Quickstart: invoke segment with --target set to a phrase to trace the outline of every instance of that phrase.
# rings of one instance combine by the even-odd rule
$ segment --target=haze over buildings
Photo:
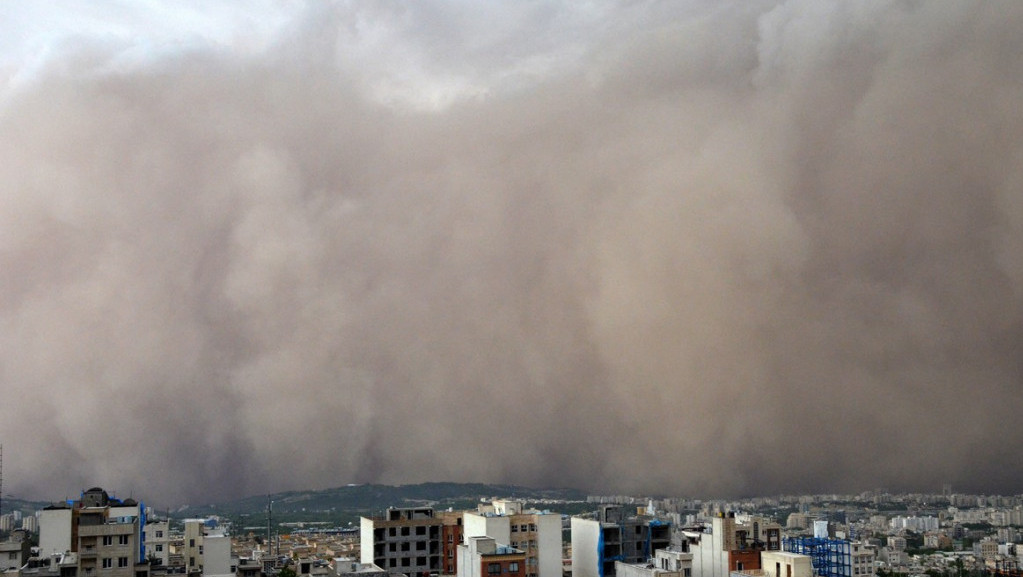
[[[44,499],[99,485],[126,493],[139,485],[156,504],[368,481],[479,480],[636,493],[731,494],[931,487],[947,481],[969,492],[1017,493],[1023,432],[1015,424],[1023,404],[1023,178],[1023,4],[1016,2],[743,2],[591,2],[239,3],[214,9],[182,3],[127,6],[9,3],[0,8],[0,384],[4,397],[5,492]]]

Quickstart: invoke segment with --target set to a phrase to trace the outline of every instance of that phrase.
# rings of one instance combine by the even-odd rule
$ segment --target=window
[[[683,571],[683,577],[691,577],[692,570],[690,569],[692,568],[684,568]]]
[[[204,553],[202,544],[201,546],[200,544],[199,548],[199,554],[202,555]]]
[[[410,527],[405,526],[407,527],[401,527],[401,531],[400,532],[402,536],[409,536],[410,534]]]
[[[512,532],[518,532],[518,525],[516,524],[512,524],[510,530]]]
[[[393,537],[397,536],[397,528],[393,527],[392,527],[390,528],[389,529],[389,536]]]
[[[12,552],[10,553],[9,554],[9,559],[17,559],[18,557],[18,553],[16,552]]]
[[[510,562],[508,567],[508,571],[511,573],[517,573],[519,570],[519,566],[518,562]]]
[[[397,566],[397,560],[394,558],[390,558],[389,561],[389,567],[393,568]]]
[[[128,565],[128,557],[119,557],[118,560],[118,567],[127,567]]]
[[[388,548],[390,552],[396,552],[397,550],[397,543],[392,542],[388,544]]]
[[[102,545],[104,546],[108,546],[112,545],[113,541],[113,537],[108,535],[109,536],[103,536],[102,539]]]
[[[426,526],[417,526],[416,529],[416,535],[426,535]]]
[[[529,530],[535,532],[536,530],[536,525],[531,523],[529,526]]]
[[[155,545],[155,551],[160,552],[164,551],[163,550],[163,546],[162,544],[159,544]]]
[[[118,541],[120,546],[121,545],[128,545],[129,543],[129,536],[127,535],[120,535]]]
[[[522,524],[521,526],[520,524],[520,531],[522,532],[526,532],[528,527],[526,524]]]
[[[501,563],[488,563],[488,575],[501,575]]]
[[[103,558],[102,561],[102,568],[106,569],[111,568],[112,568],[112,558]]]
[[[157,530],[155,533],[155,537],[158,538],[162,538],[163,536],[163,531],[161,530]]]
[[[195,540],[194,538],[189,540],[189,547],[194,547],[195,545]]]

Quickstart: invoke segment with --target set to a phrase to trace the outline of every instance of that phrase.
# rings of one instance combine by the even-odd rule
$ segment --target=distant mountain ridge
[[[35,512],[55,503],[61,503],[65,501],[61,500],[51,502],[45,501],[27,500],[16,497],[3,496],[0,506],[0,513],[7,514],[17,510],[25,514],[31,515]]]
[[[215,514],[228,516],[265,514],[268,499],[273,501],[274,516],[288,516],[305,513],[366,515],[385,510],[389,507],[418,506],[433,506],[438,509],[471,507],[482,498],[511,498],[535,503],[543,500],[586,501],[586,493],[575,489],[565,488],[541,489],[507,485],[474,483],[431,482],[396,486],[376,484],[350,485],[320,490],[282,492],[268,495],[256,495],[210,505],[188,506],[173,512],[175,517],[182,516],[202,517]]]

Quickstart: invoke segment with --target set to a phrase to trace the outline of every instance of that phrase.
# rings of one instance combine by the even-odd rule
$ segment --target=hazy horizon
[[[859,497],[865,494],[887,495],[896,498],[918,495],[940,495],[944,492],[942,486],[933,491],[894,492],[884,488],[865,489],[846,493],[787,493],[728,495],[696,495],[645,493],[638,494],[587,492],[573,487],[561,486],[530,486],[502,483],[480,483],[468,481],[451,481],[428,480],[411,483],[394,484],[376,483],[352,483],[316,488],[306,488],[298,487],[278,492],[235,495],[214,500],[200,499],[190,502],[152,504],[145,496],[133,491],[125,493],[106,487],[85,487],[71,494],[58,498],[47,499],[27,498],[17,495],[3,494],[4,511],[8,512],[9,501],[44,503],[62,503],[68,500],[76,500],[87,491],[96,488],[103,489],[112,498],[121,500],[130,499],[140,500],[147,506],[156,509],[188,507],[199,507],[253,499],[282,498],[291,494],[320,493],[367,487],[384,487],[392,489],[409,489],[432,485],[486,486],[496,488],[506,488],[524,491],[568,491],[581,493],[587,497],[628,497],[636,499],[685,499],[705,503],[762,499],[792,498],[806,496],[816,496]],[[531,503],[538,502],[538,498],[516,496],[511,493],[503,494],[495,493],[487,497],[505,499],[509,498]],[[1016,497],[1021,494],[976,494],[977,496],[996,497]],[[953,489],[951,495],[975,495]],[[400,506],[400,502],[393,505]]]

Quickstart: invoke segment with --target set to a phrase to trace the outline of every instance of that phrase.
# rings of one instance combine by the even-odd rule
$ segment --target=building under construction
[[[851,543],[845,540],[822,537],[784,537],[783,542],[783,550],[790,552],[810,556],[814,574],[821,577],[852,577],[852,550]]]
[[[671,526],[669,522],[645,515],[627,515],[622,507],[615,505],[603,505],[599,511],[596,519],[585,519],[579,516],[571,518],[572,560],[573,577],[615,577],[615,561],[626,563],[645,563],[654,556],[657,550],[669,548],[671,538]]]

